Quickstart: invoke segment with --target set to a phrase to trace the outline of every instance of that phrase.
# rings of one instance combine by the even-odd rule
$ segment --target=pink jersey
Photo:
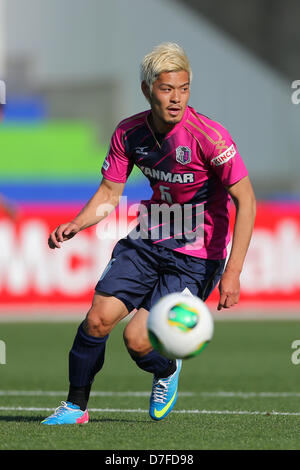
[[[229,226],[229,213],[230,197],[226,188],[247,176],[247,170],[228,131],[220,124],[197,112],[191,107],[187,107],[182,119],[160,142],[156,138],[148,122],[150,110],[140,113],[122,121],[117,127],[112,137],[110,148],[102,168],[103,177],[114,182],[125,183],[135,163],[149,180],[153,193],[150,201],[142,201],[146,207],[165,204],[192,208],[189,218],[199,225],[192,227],[190,231],[197,235],[187,237],[188,230],[174,231],[166,236],[158,235],[150,238],[153,243],[160,244],[187,255],[210,259],[224,259],[227,254],[226,248],[230,239]],[[149,229],[153,235],[157,228],[153,224]]]

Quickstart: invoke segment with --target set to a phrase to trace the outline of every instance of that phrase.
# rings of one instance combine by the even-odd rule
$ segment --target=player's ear
[[[148,102],[150,102],[150,100],[151,96],[149,87],[145,81],[142,81],[141,85],[141,89],[144,95]]]

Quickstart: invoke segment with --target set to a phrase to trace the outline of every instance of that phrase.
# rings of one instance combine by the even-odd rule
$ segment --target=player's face
[[[183,70],[176,72],[165,72],[161,73],[153,84],[152,93],[150,94],[147,86],[143,85],[143,91],[151,106],[153,123],[158,132],[164,133],[169,131],[182,119],[190,96],[190,85],[188,72]]]

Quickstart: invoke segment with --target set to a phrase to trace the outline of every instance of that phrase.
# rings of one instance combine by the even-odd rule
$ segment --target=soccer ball
[[[172,359],[180,358],[185,359],[193,357],[199,354],[211,340],[213,336],[214,326],[213,318],[208,308],[202,300],[195,296],[181,293],[172,293],[160,299],[150,310],[147,322],[148,335],[153,348],[166,357]]]

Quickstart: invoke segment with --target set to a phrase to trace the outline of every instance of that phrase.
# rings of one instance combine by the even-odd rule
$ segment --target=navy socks
[[[176,360],[170,360],[160,354],[157,351],[153,350],[142,357],[138,357],[131,355],[132,359],[137,363],[138,367],[145,371],[153,374],[157,377],[164,378],[170,375],[175,372],[176,368]]]
[[[72,348],[69,354],[69,374],[70,388],[68,398],[69,401],[80,406],[81,409],[86,409],[87,402],[89,397],[90,389],[95,376],[101,369],[103,365],[105,356],[105,348],[108,335],[102,338],[94,337],[87,334],[83,328],[83,324],[81,324],[77,331]]]

